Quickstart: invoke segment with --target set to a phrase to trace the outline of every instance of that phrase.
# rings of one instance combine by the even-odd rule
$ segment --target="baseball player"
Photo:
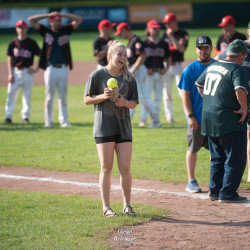
[[[130,71],[134,76],[136,80],[137,84],[137,88],[140,102],[145,108],[149,113],[150,111],[146,103],[144,96],[144,88],[145,76],[147,72],[144,64],[146,57],[145,57],[143,41],[138,36],[133,33],[130,27],[127,23],[123,22],[117,26],[115,36],[119,36],[124,39],[128,39],[127,52],[127,58],[129,65],[129,69]],[[130,118],[132,119],[134,115],[135,111],[135,109],[130,109]]]
[[[247,131],[248,139],[247,153],[248,155],[248,175],[247,182],[249,182],[250,184],[250,105],[248,108],[248,133]],[[250,86],[250,53],[248,52],[246,57],[242,65],[243,69],[245,70],[245,74],[248,85]],[[250,23],[249,21],[247,32],[249,39],[244,41],[245,45],[249,50],[250,48]],[[227,50],[226,48],[225,50],[218,55],[217,55],[216,59],[217,59],[221,60],[226,58],[226,54]]]
[[[216,43],[215,49],[214,52],[214,57],[215,57],[221,52],[227,48],[230,43],[236,39],[246,40],[247,39],[245,35],[240,33],[236,31],[235,26],[236,22],[233,16],[228,15],[224,17],[223,18],[221,22],[220,22],[218,26],[221,27],[222,27],[224,34],[220,35]]]
[[[246,164],[247,154],[247,96],[250,88],[245,80],[245,72],[241,66],[247,55],[247,48],[242,40],[237,39],[229,44],[227,54],[226,60],[217,61],[208,66],[196,82],[198,90],[203,97],[202,123],[202,135],[208,136],[209,147],[211,158],[210,171],[209,196],[211,200],[218,200],[223,203],[240,203],[248,201],[246,197],[239,196],[237,190],[240,184]]]
[[[112,43],[113,39],[111,36],[111,35],[113,31],[113,27],[117,24],[115,23],[111,23],[109,20],[105,19],[101,21],[100,22],[98,26],[99,34],[99,35],[95,40],[93,44],[94,52],[94,56],[95,56],[98,63],[97,68],[101,68],[107,65],[107,56],[108,46]]]
[[[163,22],[165,25],[166,29],[164,32],[162,38],[168,43],[170,50],[171,54],[172,62],[167,72],[164,77],[163,92],[163,100],[164,108],[166,119],[168,123],[172,123],[174,121],[173,112],[173,108],[172,89],[174,79],[177,87],[178,86],[183,70],[184,53],[188,46],[189,36],[186,30],[179,28],[176,16],[174,13],[169,13],[165,15]],[[177,88],[180,95],[181,95],[181,91]]]
[[[33,63],[34,55],[40,56],[40,49],[35,41],[27,36],[28,28],[26,22],[22,20],[17,20],[16,27],[17,37],[9,43],[7,51],[8,60],[7,64],[8,70],[8,87],[6,104],[5,109],[6,114],[4,124],[12,124],[12,113],[15,106],[16,100],[18,95],[19,87],[22,86],[22,101],[23,107],[21,113],[24,125],[30,123],[29,119],[30,115],[31,98],[33,83],[34,81],[33,74],[39,70],[39,67],[34,68],[32,67]]]
[[[160,116],[161,100],[162,98],[163,78],[171,62],[169,47],[167,43],[163,39],[159,38],[160,28],[160,23],[155,20],[150,20],[147,24],[146,35],[147,37],[144,43],[145,47],[145,51],[146,57],[145,65],[147,69],[147,73],[145,83],[145,99],[148,107],[151,112],[150,114],[152,122],[149,128],[157,128],[161,127]],[[145,126],[148,112],[142,105],[141,121],[140,124]],[[151,100],[151,94],[154,90],[154,100],[152,104]],[[167,66],[166,68],[163,61],[167,61]]]
[[[59,119],[60,127],[71,127],[70,123],[68,122],[67,99],[67,94],[68,76],[67,65],[72,71],[72,61],[69,40],[69,36],[82,22],[82,17],[72,14],[62,14],[58,12],[52,12],[48,14],[40,14],[29,17],[29,21],[35,30],[36,29],[42,37],[44,37],[43,47],[39,63],[39,67],[45,70],[44,76],[45,80],[45,90],[46,94],[45,105],[45,128],[51,128],[53,124],[53,105],[56,89],[58,89],[58,93]],[[49,18],[50,28],[44,26],[37,22],[44,18]],[[61,20],[63,17],[71,19],[73,21],[68,25],[62,27]]]

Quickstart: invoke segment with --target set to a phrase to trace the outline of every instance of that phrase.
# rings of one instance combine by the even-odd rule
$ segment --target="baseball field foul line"
[[[0,174],[0,178],[5,178],[21,180],[30,180],[34,181],[35,180],[43,182],[48,182],[66,184],[81,186],[91,187],[94,188],[99,189],[99,185],[98,183],[94,183],[78,182],[55,179],[51,177],[44,178],[44,177],[39,178],[37,177],[32,177],[20,176],[4,174]],[[132,187],[132,193],[143,192],[149,192],[161,194],[176,195],[174,196],[188,197],[201,199],[203,200],[208,199],[208,196],[203,194],[192,194],[184,192],[176,192],[164,190],[148,189],[142,188],[138,188],[134,187],[133,189]],[[112,185],[110,190],[121,190],[121,187],[117,185]],[[243,205],[250,207],[250,201],[249,201]]]

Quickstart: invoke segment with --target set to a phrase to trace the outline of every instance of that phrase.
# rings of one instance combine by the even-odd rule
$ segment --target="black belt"
[[[171,66],[176,66],[174,65],[180,64],[183,62],[181,61],[176,61],[178,62],[173,62],[172,61]]]
[[[51,67],[57,68],[61,68],[65,66],[65,64],[54,64],[50,66],[53,66]]]
[[[27,67],[14,67],[17,68],[19,70],[23,70]]]
[[[155,72],[160,72],[162,70],[159,68],[153,68],[152,71]]]

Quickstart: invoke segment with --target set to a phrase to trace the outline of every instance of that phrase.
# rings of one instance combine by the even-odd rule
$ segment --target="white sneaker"
[[[166,119],[169,124],[173,123],[174,121],[173,116],[171,114],[167,114]]]
[[[139,123],[139,127],[145,127],[146,125],[146,123],[142,121]]]
[[[51,128],[53,125],[53,123],[51,122],[46,122],[44,126],[44,128]]]
[[[63,129],[64,128],[71,127],[71,124],[67,122],[63,123],[60,125]]]

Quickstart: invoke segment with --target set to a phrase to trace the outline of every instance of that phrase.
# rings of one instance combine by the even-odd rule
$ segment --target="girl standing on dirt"
[[[99,179],[103,208],[103,215],[106,217],[113,217],[117,216],[110,207],[111,172],[113,167],[114,153],[116,153],[119,172],[120,172],[120,180],[123,196],[124,206],[123,213],[129,215],[136,215],[130,205],[132,181],[131,171],[132,141],[132,133],[129,109],[135,108],[138,103],[138,98],[136,82],[132,74],[128,71],[127,60],[127,54],[126,47],[118,41],[114,41],[109,47],[107,55],[108,65],[104,68],[93,71],[88,78],[84,96],[84,104],[94,104],[95,117],[93,131],[93,136],[95,139],[101,167]],[[111,78],[115,78],[118,83],[119,96],[113,101],[111,100],[112,96],[112,90],[107,87],[107,81]]]

